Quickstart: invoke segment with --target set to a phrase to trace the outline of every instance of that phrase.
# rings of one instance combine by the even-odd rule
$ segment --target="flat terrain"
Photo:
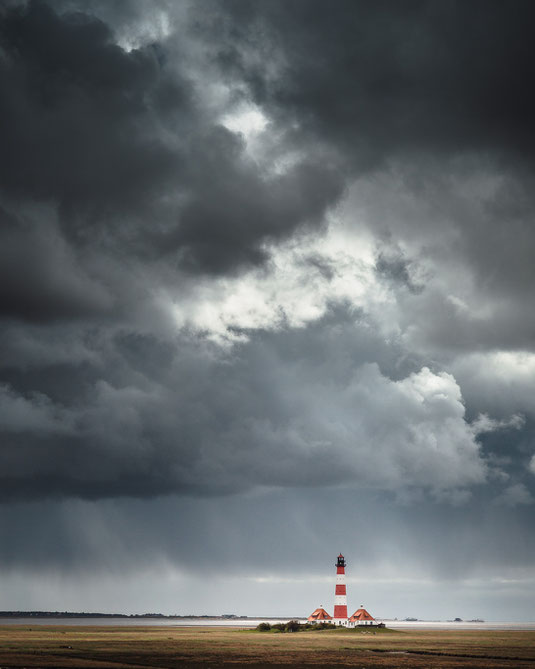
[[[376,634],[347,630],[289,633],[262,633],[250,630],[202,627],[109,627],[27,626],[0,626],[0,667],[113,667],[117,669],[148,667],[214,668],[231,665],[237,667],[296,667],[301,669],[324,667],[419,667],[442,668],[458,667],[503,668],[535,667],[535,631],[384,631]]]

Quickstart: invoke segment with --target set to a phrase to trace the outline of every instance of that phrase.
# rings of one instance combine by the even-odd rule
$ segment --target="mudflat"
[[[113,667],[117,669],[149,667],[213,668],[230,665],[237,667],[295,667],[299,669],[323,667],[392,667],[416,667],[449,668],[457,667],[504,668],[535,667],[535,631],[394,631],[384,630],[376,634],[350,630],[332,630],[292,633],[260,632],[240,628],[182,627],[126,627],[13,626],[0,626],[0,667]]]

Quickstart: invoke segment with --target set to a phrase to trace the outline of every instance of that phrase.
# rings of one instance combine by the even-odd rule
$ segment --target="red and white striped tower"
[[[343,555],[341,553],[337,559],[336,568],[337,570],[336,575],[335,598],[333,622],[340,625],[347,625],[348,616],[347,615],[347,601],[345,577],[345,569],[346,563]]]

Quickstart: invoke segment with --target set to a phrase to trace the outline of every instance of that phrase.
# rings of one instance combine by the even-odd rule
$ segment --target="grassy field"
[[[238,629],[199,627],[131,627],[3,626],[0,630],[0,667],[103,667],[128,668],[153,667],[214,668],[225,665],[239,667],[344,667],[423,667],[440,668],[461,667],[502,668],[535,667],[535,631],[386,631],[377,634],[340,630],[289,634],[260,632]]]

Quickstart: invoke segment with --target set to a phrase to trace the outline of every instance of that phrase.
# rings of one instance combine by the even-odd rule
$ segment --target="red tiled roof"
[[[375,619],[363,608],[360,608],[348,619],[353,622],[361,620],[370,621],[374,621]]]
[[[318,608],[308,617],[308,621],[329,620],[333,619],[332,618],[322,607]]]

